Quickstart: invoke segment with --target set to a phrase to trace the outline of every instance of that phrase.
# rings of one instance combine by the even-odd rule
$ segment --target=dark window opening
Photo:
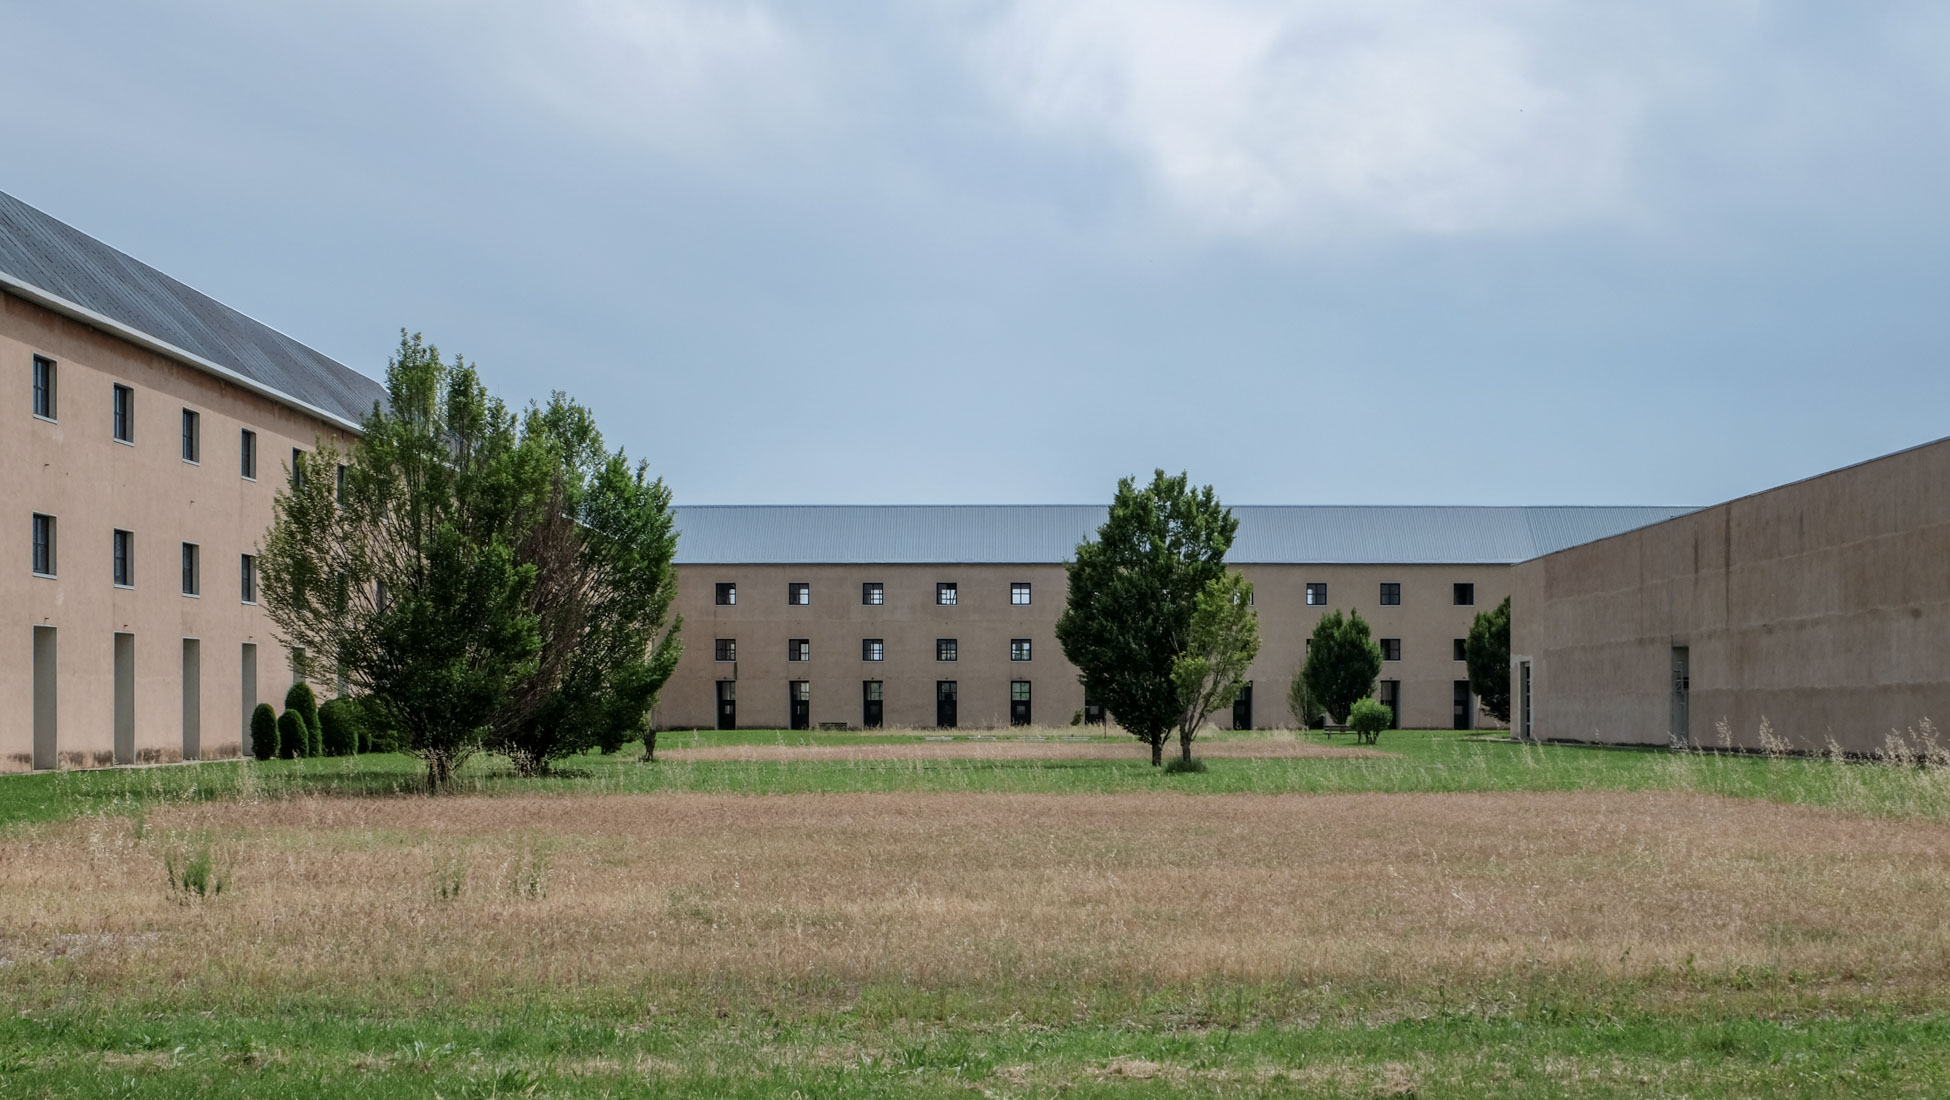
[[[56,574],[55,517],[35,513],[32,517],[32,573],[52,577]]]
[[[958,660],[958,639],[937,639],[937,662],[952,662]]]
[[[200,590],[199,547],[193,543],[182,543],[182,593],[187,596],[199,596]]]
[[[810,584],[805,582],[793,582],[788,584],[788,605],[810,605]]]
[[[788,660],[794,662],[806,662],[810,660],[810,643],[808,639],[791,639],[788,643]]]
[[[1018,606],[1031,604],[1031,582],[1012,582],[1010,588],[1011,604]]]
[[[256,596],[255,561],[253,555],[245,554],[240,556],[240,588],[241,602],[248,604],[256,604]]]
[[[1397,606],[1401,604],[1401,584],[1396,582],[1381,582],[1379,603],[1384,606]]]
[[[117,529],[113,533],[113,583],[118,586],[132,587],[132,532]]]
[[[245,428],[240,435],[240,474],[244,479],[256,480],[256,433]]]
[[[182,425],[181,434],[181,456],[184,461],[194,463],[200,462],[200,415],[193,410],[183,409],[181,416]]]
[[[715,660],[721,662],[736,662],[736,640],[732,638],[717,638],[715,642]]]
[[[1327,602],[1327,583],[1307,583],[1306,588],[1306,601],[1308,606],[1325,606]]]
[[[56,365],[52,360],[39,356],[34,356],[32,361],[33,401],[33,415],[50,420],[56,420]]]
[[[884,604],[884,586],[882,582],[863,582],[862,587],[862,605],[880,606]]]
[[[955,582],[942,582],[937,584],[937,605],[952,606],[958,603],[958,589]]]
[[[1010,661],[1015,662],[1026,662],[1031,660],[1031,639],[1012,639],[1010,645]]]
[[[1401,640],[1396,638],[1381,638],[1379,643],[1384,661],[1401,661]]]
[[[1453,647],[1454,648],[1453,659],[1459,662],[1467,660],[1466,644],[1466,639],[1459,638],[1454,640]]]
[[[112,401],[112,439],[126,443],[133,443],[133,390],[129,387],[117,384],[113,386]]]
[[[735,605],[737,601],[737,589],[735,583],[720,582],[715,585],[716,590],[715,601],[716,605]]]
[[[1455,583],[1453,587],[1454,591],[1454,605],[1459,606],[1473,606],[1475,602],[1475,587],[1473,583]]]
[[[869,662],[879,662],[884,660],[884,643],[882,639],[864,639],[862,645],[862,660]]]

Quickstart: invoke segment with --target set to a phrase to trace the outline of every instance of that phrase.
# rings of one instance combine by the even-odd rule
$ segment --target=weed
[[[213,898],[223,893],[229,877],[219,862],[208,837],[203,837],[191,842],[165,844],[163,855],[166,877],[171,895],[185,902]]]

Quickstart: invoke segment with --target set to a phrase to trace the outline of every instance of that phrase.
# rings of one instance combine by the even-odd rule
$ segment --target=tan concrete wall
[[[1942,724],[1950,714],[1950,439],[1765,492],[1634,532],[1552,554],[1515,567],[1513,582],[1513,668],[1526,656],[1532,661],[1533,734],[1540,738],[1655,744],[1668,743],[1672,694],[1670,663],[1673,646],[1690,649],[1692,743],[1718,744],[1723,721],[1735,746],[1758,747],[1761,723],[1799,748],[1819,749],[1832,739],[1850,752],[1875,749],[1893,729],[1906,731],[1926,718]]]
[[[1082,690],[1053,633],[1067,593],[1061,564],[1023,565],[681,565],[677,609],[684,617],[685,654],[653,717],[660,728],[714,727],[716,680],[738,680],[738,725],[749,728],[781,728],[788,723],[788,681],[811,682],[811,722],[861,725],[863,680],[879,679],[884,685],[884,724],[889,727],[933,727],[937,680],[956,680],[960,691],[959,726],[972,728],[1008,725],[1010,681],[1030,680],[1036,724],[1066,724],[1083,702]],[[1453,659],[1453,639],[1465,637],[1476,612],[1492,607],[1506,595],[1507,566],[1244,565],[1239,568],[1254,583],[1264,645],[1249,674],[1255,686],[1254,726],[1274,729],[1292,725],[1285,694],[1317,619],[1326,611],[1358,609],[1379,637],[1401,638],[1403,660],[1385,664],[1381,678],[1401,681],[1404,727],[1451,728],[1454,681],[1467,679],[1466,667]],[[813,602],[804,608],[787,605],[788,583],[810,582]],[[861,642],[869,637],[885,640],[886,660],[876,664],[861,660]],[[960,657],[952,664],[935,661],[936,638],[956,637]],[[885,606],[862,606],[861,584],[872,580],[884,584]],[[736,582],[740,601],[732,608],[715,605],[715,583]],[[1328,583],[1329,605],[1320,609],[1305,605],[1308,582]],[[736,665],[714,661],[716,638],[737,639]],[[1455,607],[1452,586],[1458,581],[1476,584],[1476,605]],[[1009,661],[1011,638],[1030,638],[1033,660],[1026,664]],[[1381,581],[1403,584],[1401,606],[1379,606]],[[811,640],[811,662],[787,661],[789,639]],[[936,582],[958,584],[957,606],[935,605]],[[1010,605],[1010,582],[1031,582],[1032,604]],[[1214,715],[1215,725],[1229,726],[1230,712]],[[1495,724],[1478,712],[1475,725]]]
[[[288,657],[261,608],[240,601],[240,554],[254,552],[271,520],[273,498],[294,447],[309,448],[336,429],[198,370],[137,348],[10,295],[0,294],[0,570],[0,685],[0,769],[29,767],[32,748],[32,626],[54,626],[58,644],[58,745],[62,767],[109,764],[113,746],[113,634],[127,631],[135,636],[135,748],[140,760],[179,759],[183,746],[183,638],[200,638],[201,756],[237,755],[243,740],[242,644],[257,644],[257,698],[279,706],[291,680]],[[31,575],[31,513],[57,517],[57,580]],[[31,357],[39,354],[58,363],[57,423],[32,416]],[[111,439],[112,385],[119,383],[134,389],[134,445]],[[112,530],[134,532],[134,586],[123,590],[112,584]],[[180,545],[187,540],[201,545],[200,598],[181,595]],[[200,413],[201,464],[180,459],[180,412],[187,407]],[[240,429],[258,432],[258,480],[240,477]]]

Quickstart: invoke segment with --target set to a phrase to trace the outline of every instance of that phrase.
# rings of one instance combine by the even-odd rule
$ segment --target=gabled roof
[[[375,402],[383,402],[387,394],[378,382],[5,193],[0,193],[0,287],[119,337],[230,380],[285,404],[356,429]]]
[[[677,506],[678,564],[904,564],[1055,563],[1065,561],[1106,520],[1107,508],[1096,505],[945,506]],[[1240,527],[1228,560],[1237,563],[1360,564],[1509,564],[1667,519],[1694,509],[1675,507],[1574,507],[1234,506]]]

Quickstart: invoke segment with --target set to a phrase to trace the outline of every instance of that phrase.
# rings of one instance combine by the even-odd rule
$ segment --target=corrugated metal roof
[[[380,383],[0,191],[0,270],[15,280],[240,375],[267,390],[356,425],[386,393]]]
[[[1080,542],[1093,536],[1108,514],[1105,506],[1007,505],[999,506],[676,506],[679,564],[968,563],[1053,563],[1068,560]],[[1683,514],[1692,508],[1625,507],[1301,506],[1234,506],[1240,526],[1228,560],[1239,563],[1384,564],[1510,564]]]

